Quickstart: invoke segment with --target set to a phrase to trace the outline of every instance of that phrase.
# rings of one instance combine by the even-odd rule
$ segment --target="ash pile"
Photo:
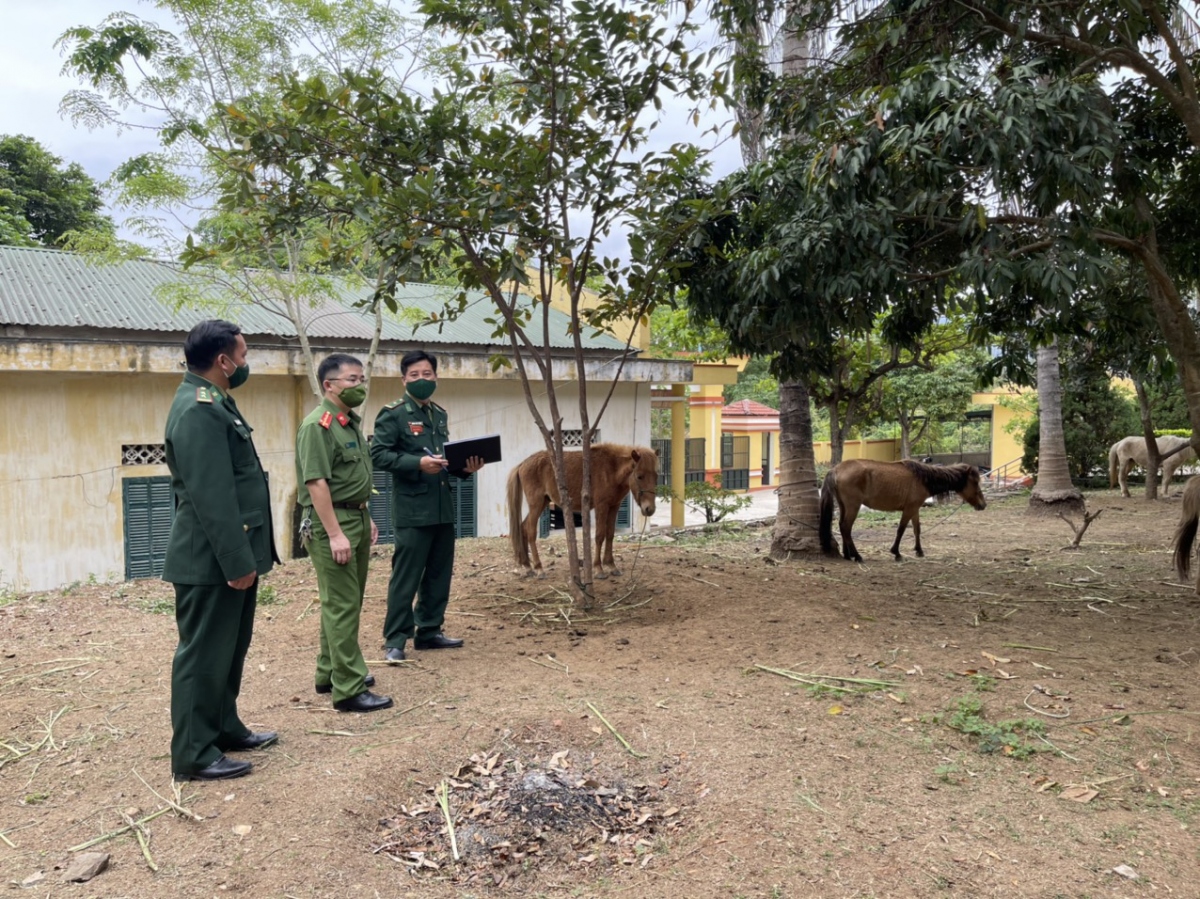
[[[374,849],[402,864],[415,876],[431,876],[459,883],[501,886],[535,868],[595,866],[648,866],[654,858],[660,840],[682,827],[679,808],[665,807],[660,792],[668,784],[605,784],[594,770],[576,771],[565,749],[542,761],[538,758],[527,761],[500,753],[474,755],[451,775],[411,805],[402,805],[398,814],[382,820]]]

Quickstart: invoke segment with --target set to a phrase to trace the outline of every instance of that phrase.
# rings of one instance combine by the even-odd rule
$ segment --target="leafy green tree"
[[[706,55],[687,46],[695,27],[686,8],[668,21],[657,1],[547,4],[534,0],[425,0],[419,5],[433,28],[443,29],[461,48],[428,100],[398,92],[377,75],[350,75],[334,86],[318,78],[288,78],[278,111],[236,103],[222,118],[239,147],[230,157],[241,167],[242,181],[225,195],[229,211],[257,210],[272,233],[286,233],[303,221],[353,219],[363,226],[390,273],[378,292],[385,303],[400,275],[451,248],[450,265],[463,288],[484,290],[496,308],[495,337],[508,346],[492,363],[516,367],[532,414],[555,461],[562,496],[567,497],[564,462],[559,388],[565,372],[550,350],[549,311],[552,294],[560,288],[570,303],[574,357],[570,379],[578,381],[579,421],[583,432],[582,561],[573,535],[573,515],[566,514],[572,595],[591,605],[590,447],[595,428],[607,407],[607,396],[597,411],[588,405],[589,372],[583,351],[583,329],[650,313],[662,294],[663,276],[695,222],[706,217],[709,203],[678,204],[704,172],[703,151],[679,142],[656,150],[650,141],[665,99],[702,103],[720,88]],[[605,258],[602,242],[620,231],[630,235],[627,259]],[[580,302],[584,288],[599,281],[600,304],[592,309]],[[453,317],[466,301],[464,291],[442,313]],[[510,79],[517,89],[497,96],[497,80]],[[470,111],[488,103],[493,115],[472,117]],[[545,407],[533,400],[532,381],[546,397]]]
[[[160,146],[156,151],[135,156],[118,167],[110,182],[119,203],[129,214],[125,224],[148,241],[168,249],[217,286],[218,305],[252,303],[291,322],[298,336],[312,391],[321,396],[306,327],[338,285],[373,284],[383,275],[380,258],[367,251],[352,252],[332,261],[325,249],[336,235],[344,245],[369,243],[355,224],[327,219],[301,223],[284,235],[264,229],[259,210],[243,210],[232,216],[213,207],[223,184],[233,177],[227,158],[236,145],[222,111],[239,102],[263,111],[279,109],[276,78],[295,71],[332,83],[342,71],[379,71],[399,91],[410,70],[437,58],[435,40],[382,0],[156,0],[155,6],[166,25],[125,12],[112,13],[97,25],[72,27],[58,40],[66,55],[66,69],[87,85],[66,95],[62,109],[74,122],[94,128],[157,130]],[[196,302],[182,283],[165,292],[175,303]],[[380,312],[366,363],[372,369],[382,327]],[[120,247],[91,246],[92,253],[119,257]]]
[[[985,361],[981,351],[961,350],[941,357],[928,367],[914,367],[891,373],[881,383],[872,416],[875,420],[895,423],[899,427],[901,442],[900,451],[903,458],[911,457],[914,446],[925,437],[931,426],[936,429],[940,422],[961,419],[970,407]]]
[[[103,204],[100,188],[78,163],[66,164],[31,137],[20,135],[0,135],[0,244],[23,246],[57,246],[66,238],[86,232],[114,233],[113,221],[101,211]]]

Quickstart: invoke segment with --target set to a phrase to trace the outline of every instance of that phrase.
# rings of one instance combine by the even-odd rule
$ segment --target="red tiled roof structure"
[[[778,416],[780,412],[765,405],[749,399],[742,399],[723,407],[722,414],[726,416]]]

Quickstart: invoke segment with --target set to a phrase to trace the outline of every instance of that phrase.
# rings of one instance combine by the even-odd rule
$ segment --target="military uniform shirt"
[[[176,505],[165,560],[163,579],[176,584],[221,584],[255,571],[262,577],[278,559],[273,542],[270,497],[266,478],[254,447],[249,424],[243,419],[232,397],[196,373],[188,372],[177,390],[165,426],[165,448]]]
[[[312,504],[307,482],[322,479],[327,482],[332,502],[367,502],[372,492],[372,467],[371,458],[361,428],[361,417],[354,411],[344,412],[332,401],[327,398],[303,420],[297,433],[296,446],[296,465],[299,503],[308,509]]]
[[[435,474],[427,474],[420,469],[420,459],[426,455],[442,455],[445,444],[449,437],[448,416],[443,408],[432,402],[422,405],[411,397],[407,396],[386,405],[377,416],[371,450],[371,456],[376,468],[392,473],[393,489],[393,523],[396,528],[424,526],[455,523],[455,513],[448,472],[443,470]],[[460,477],[470,476],[456,473]]]

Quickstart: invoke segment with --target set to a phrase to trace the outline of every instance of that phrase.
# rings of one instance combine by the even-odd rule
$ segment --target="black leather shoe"
[[[338,712],[371,712],[385,709],[393,706],[393,700],[389,697],[378,695],[366,690],[356,696],[335,702],[334,707]]]
[[[319,694],[330,694],[332,691],[332,684],[315,684],[315,692]],[[364,678],[364,687],[369,688],[375,685],[376,681],[373,675],[369,674]]]
[[[248,774],[252,769],[253,765],[249,762],[234,760],[223,755],[206,767],[190,774],[174,773],[174,779],[181,781],[206,780],[221,780],[235,778]]]
[[[389,662],[395,662],[404,661],[406,657],[405,651],[401,648],[395,647],[386,647],[385,660]]]
[[[236,743],[226,746],[224,751],[251,751],[265,748],[277,742],[279,735],[275,732],[252,732]]]
[[[414,647],[419,650],[445,649],[461,647],[464,642],[462,639],[450,638],[439,632],[430,637],[424,638],[416,638],[414,641]]]

